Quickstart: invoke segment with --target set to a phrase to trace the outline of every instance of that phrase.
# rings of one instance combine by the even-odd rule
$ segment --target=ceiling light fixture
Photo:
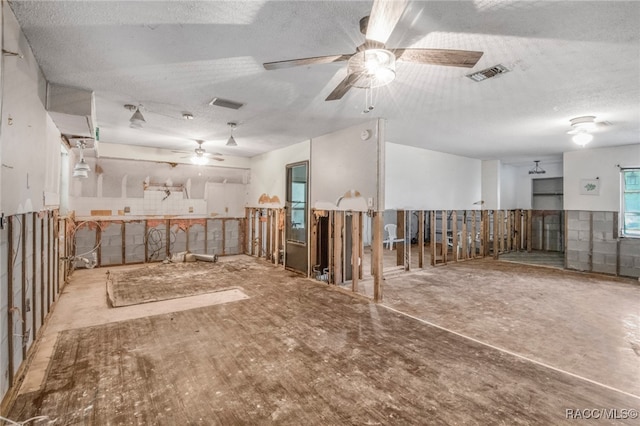
[[[205,142],[201,140],[197,140],[198,146],[195,150],[195,155],[193,155],[190,159],[191,163],[197,165],[204,165],[208,164],[209,160],[205,154],[206,150],[202,148],[202,143]]]
[[[141,128],[146,121],[140,111],[140,107],[143,105],[136,106],[131,104],[127,104],[123,106],[130,111],[135,111],[131,117],[129,121],[130,121],[130,128]]]
[[[544,174],[547,172],[539,166],[540,160],[534,160],[535,166],[527,173],[532,174]]]
[[[385,49],[368,49],[357,52],[348,61],[348,74],[360,74],[360,76],[352,85],[355,87],[368,89],[383,86],[392,82],[395,78],[396,74],[395,70],[396,58],[392,52]]]
[[[593,135],[590,133],[596,129],[595,116],[583,116],[570,119],[572,129],[566,133],[573,135],[572,139],[574,143],[575,143],[581,146],[584,146],[593,140]]]
[[[89,165],[85,161],[83,155],[83,150],[86,146],[85,142],[81,140],[77,142],[77,146],[80,152],[80,159],[78,163],[74,167],[73,177],[80,178],[88,178],[88,173],[91,169]]]
[[[238,145],[233,136],[233,131],[236,127],[238,125],[234,122],[228,122],[227,125],[230,126],[230,136],[228,140],[227,141],[226,146],[234,147],[238,146]]]

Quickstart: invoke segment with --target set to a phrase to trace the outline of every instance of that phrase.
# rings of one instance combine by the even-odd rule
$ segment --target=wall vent
[[[213,106],[217,106],[236,110],[242,107],[244,104],[237,102],[225,99],[214,97],[209,103],[209,105]]]
[[[497,65],[468,75],[466,76],[474,81],[479,82],[496,76],[510,71],[510,70],[501,64]]]

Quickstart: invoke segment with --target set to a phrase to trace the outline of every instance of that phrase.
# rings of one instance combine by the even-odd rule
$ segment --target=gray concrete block
[[[578,218],[582,221],[587,221],[587,223],[590,219],[592,212],[586,211],[579,211]]]
[[[579,252],[574,250],[567,250],[566,255],[567,253],[567,261],[577,261],[579,256],[578,255]]]
[[[577,240],[579,237],[579,231],[575,230],[569,230],[567,234],[567,238],[569,241],[573,240]]]
[[[624,255],[620,255],[619,259],[621,268],[623,267],[626,268],[632,268],[637,265],[635,265],[636,258],[634,256]]]
[[[615,242],[595,242],[594,240],[593,247],[593,252],[608,254],[614,254],[614,256],[617,252],[617,243]]]
[[[590,260],[591,257],[588,252],[584,251],[580,251],[578,254],[578,261],[583,263],[588,264]]]
[[[573,210],[569,210],[568,212],[567,210],[566,219],[569,220],[579,220],[579,211]]]
[[[609,221],[594,221],[593,224],[593,231],[596,232],[613,232],[613,222]]]
[[[618,214],[617,212],[605,212],[605,220],[609,222],[613,222],[614,216]]]
[[[598,253],[594,252],[592,257],[592,261],[594,266],[594,269],[596,264],[600,264],[602,265],[606,264],[605,256],[606,255],[602,253]]]
[[[592,212],[593,219],[594,223],[596,221],[605,221],[605,212],[599,211],[597,212]]]
[[[600,264],[594,264],[593,267],[593,272],[595,272],[609,274],[615,275],[616,273],[616,265]]]
[[[621,276],[632,277],[636,278],[640,277],[640,268],[622,268],[621,266],[620,270],[620,274]]]
[[[582,262],[568,262],[567,267],[569,269],[571,269],[579,271],[588,271],[589,267],[588,263]]]

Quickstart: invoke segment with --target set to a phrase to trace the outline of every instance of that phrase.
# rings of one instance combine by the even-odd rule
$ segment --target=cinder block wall
[[[582,211],[567,211],[567,247],[566,251],[567,261],[567,268],[576,270],[603,273],[631,277],[640,277],[640,239],[626,238],[620,238],[618,234],[618,212]]]

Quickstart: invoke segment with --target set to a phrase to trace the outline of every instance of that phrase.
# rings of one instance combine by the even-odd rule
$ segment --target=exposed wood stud
[[[531,253],[532,251],[532,211],[530,208],[527,212],[526,226],[527,232],[527,252]]]
[[[458,246],[457,223],[457,211],[453,210],[451,214],[452,224],[452,252],[453,261],[456,262],[459,260],[458,257]]]
[[[436,251],[437,247],[436,240],[436,211],[432,210],[430,213],[430,236],[431,258],[431,265],[434,266],[436,265],[436,258],[437,256]]]
[[[121,224],[121,239],[122,243],[121,248],[121,263],[123,266],[126,262],[126,223],[123,221]]]
[[[446,210],[441,210],[441,241],[442,263],[447,265],[448,251],[448,216]]]
[[[44,264],[45,260],[44,253],[45,255],[44,246],[44,222],[43,218],[39,217],[38,219],[40,224],[40,247],[39,264],[41,265],[40,270],[40,280],[41,296],[40,300],[41,306],[41,319],[40,323],[41,327],[44,323],[45,315],[45,300],[47,300],[48,296],[46,292],[45,279],[45,269]]]
[[[506,246],[505,248],[507,252],[511,252],[513,246],[512,242],[513,242],[512,238],[513,234],[512,229],[512,224],[514,216],[513,211],[506,211]]]
[[[8,319],[7,323],[8,333],[7,339],[8,351],[8,386],[12,388],[14,380],[14,344],[13,340],[14,334],[14,309],[13,286],[13,260],[15,256],[14,252],[13,235],[13,216],[9,216],[7,223],[7,287]]]
[[[425,211],[421,209],[419,213],[418,234],[418,258],[419,268],[422,269],[424,268],[424,255],[425,255],[424,251],[425,229]]]
[[[329,211],[328,226],[327,234],[328,236],[328,261],[329,277],[328,282],[334,284],[336,283],[334,274],[335,270],[334,257],[334,244],[332,244],[334,237],[334,211]]]
[[[342,244],[343,234],[344,212],[336,211],[334,215],[334,234],[333,238],[334,242],[334,275],[336,284],[340,284],[343,282],[342,267]]]
[[[350,261],[351,261],[352,277],[352,292],[358,292],[359,272],[359,244],[359,229],[360,225],[359,220],[359,212],[352,212],[351,231],[351,244],[352,242],[351,253],[352,253]]]
[[[383,211],[374,212],[373,221],[372,263],[374,270],[374,302],[379,303],[383,300],[383,261],[382,252],[384,248],[382,242],[384,238],[383,223]]]
[[[405,256],[405,247],[406,243],[405,232],[405,210],[398,210],[396,214],[397,234],[398,238],[402,238],[403,242],[401,243],[395,243],[396,249],[396,266],[403,266],[406,271]]]
[[[102,228],[104,225],[102,221],[99,221],[95,231],[95,239],[97,247],[97,267],[101,267],[102,265],[102,247],[101,243],[102,237]],[[168,242],[168,237],[167,240]]]
[[[476,226],[476,211],[472,209],[471,214],[471,236],[472,234],[471,243],[471,258],[476,258],[477,253],[476,252],[477,247],[476,246],[476,239],[477,241],[476,234],[477,231]],[[481,246],[481,253],[483,253],[482,248],[483,248],[482,243],[484,236],[482,233],[482,225],[480,231],[480,238],[479,238]]]
[[[22,360],[26,360],[26,347],[25,336],[27,331],[26,314],[26,293],[27,289],[26,262],[26,252],[27,235],[26,222],[27,218],[26,214],[22,214],[20,222],[21,224],[21,250],[20,254],[21,258],[21,321],[21,333],[22,339],[21,343],[22,351]]]
[[[593,272],[593,249],[594,245],[593,236],[593,212],[589,212],[589,245],[588,260],[589,272]],[[544,237],[544,233],[543,231],[543,235]],[[544,226],[543,229],[544,231]]]
[[[39,328],[37,318],[37,271],[37,213],[31,212],[32,224],[32,286],[31,284],[32,292],[31,300],[32,312],[32,323],[33,333],[34,339]]]
[[[359,224],[358,231],[359,251],[358,274],[360,279],[364,278],[363,277],[364,242],[363,234],[364,220],[364,215],[361,211],[358,214],[359,220],[358,218]]]
[[[467,225],[467,213],[466,209],[463,213],[462,227],[461,232],[462,242],[461,240],[462,252],[462,259],[469,259],[469,237]]]
[[[499,250],[499,236],[500,220],[499,216],[500,216],[498,211],[493,211],[493,258],[496,259],[498,258]]]
[[[226,225],[227,219],[222,219],[221,223],[222,233],[222,255],[225,255],[226,253]]]
[[[272,239],[272,214],[271,209],[266,209],[266,220],[265,225],[266,229],[265,242],[266,251],[265,252],[265,258],[268,262],[271,260],[272,246],[271,247]]]

